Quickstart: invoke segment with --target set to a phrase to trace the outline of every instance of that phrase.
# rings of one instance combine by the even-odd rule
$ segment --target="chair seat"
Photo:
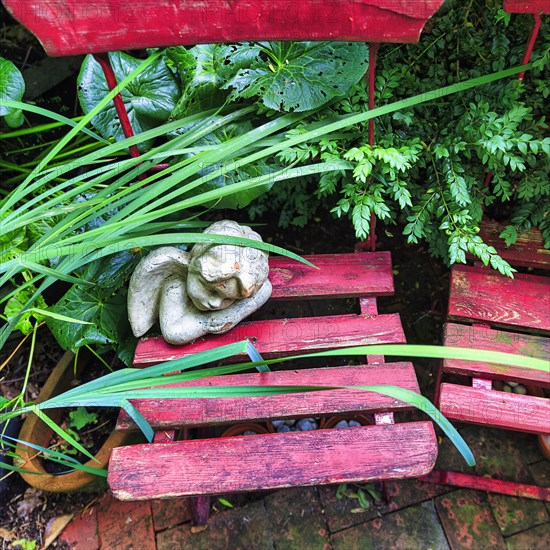
[[[298,432],[267,434],[137,445],[113,449],[110,461],[108,482],[115,497],[121,500],[139,500],[185,496],[205,495],[323,484],[397,478],[416,477],[426,474],[433,468],[437,455],[437,442],[432,423],[424,421],[402,424],[365,426],[345,429],[332,429]]]
[[[173,345],[166,343],[162,337],[146,338],[139,340],[134,359],[134,365],[146,366],[187,356],[216,347],[249,339],[264,358],[303,353],[311,353],[324,350],[354,346],[390,343],[406,343],[399,315],[395,314],[374,316],[349,314],[349,315],[275,319],[252,322],[243,322],[229,332],[221,335],[208,335],[188,345]],[[235,355],[233,361],[243,360],[243,355]]]
[[[411,409],[407,403],[377,393],[350,389],[331,389],[324,391],[240,398],[132,400],[133,404],[156,431],[154,443],[114,449],[110,461],[108,482],[116,497],[123,500],[193,496],[297,486],[421,476],[433,469],[437,453],[437,443],[432,423],[427,421],[394,424],[393,413]],[[328,305],[335,298],[356,298],[359,313],[251,321],[242,323],[226,334],[208,336],[184,346],[169,345],[161,337],[140,339],[133,364],[142,366],[177,358],[232,342],[249,338],[264,357],[293,355],[302,352],[361,345],[406,342],[399,315],[379,315],[375,298],[393,293],[391,257],[388,252],[363,252],[354,254],[323,255],[306,257],[318,270],[281,258],[271,258],[269,278],[273,286],[272,300],[324,299]],[[419,389],[413,365],[408,362],[385,363],[383,356],[367,356],[367,365],[327,367],[326,363],[295,369],[216,376],[175,384],[181,386],[290,385],[343,386],[396,385],[415,392]],[[202,429],[214,426],[290,418],[322,417],[345,414],[353,416],[358,412],[373,414],[373,425],[344,429],[321,429],[310,431],[216,438]],[[195,434],[202,438],[175,441],[175,429],[200,428]],[[122,411],[116,428],[120,430],[136,430],[136,424]]]
[[[541,231],[536,228],[532,228],[529,232],[518,234],[515,244],[508,246],[504,246],[504,241],[500,238],[500,234],[505,230],[506,224],[500,223],[494,220],[484,218],[480,227],[480,231],[479,235],[487,245],[492,246],[499,251],[499,255],[513,266],[532,267],[550,269],[550,250],[544,247],[544,242]]]
[[[550,277],[519,273],[512,279],[488,268],[454,265],[451,272],[448,318],[453,321],[445,324],[444,345],[515,353],[541,359],[550,360]],[[550,434],[550,400],[544,397],[543,388],[550,388],[550,372],[490,363],[466,361],[452,359],[443,361],[442,372],[471,378],[471,386],[448,383],[441,384],[438,403],[441,412],[450,419],[481,425],[539,434]],[[540,235],[535,231],[523,237],[502,255],[516,265],[530,265],[542,268],[548,267],[548,251],[543,250]],[[524,385],[533,396],[500,391],[492,386],[494,380]],[[482,235],[496,239],[501,225],[486,220],[482,226]]]

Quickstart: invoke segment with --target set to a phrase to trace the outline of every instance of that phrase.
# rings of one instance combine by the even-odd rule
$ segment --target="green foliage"
[[[85,407],[78,407],[73,411],[69,412],[69,421],[68,423],[69,427],[79,430],[89,425],[97,423],[98,418],[97,414],[93,412],[89,412]]]
[[[345,133],[330,135],[317,143],[295,146],[278,154],[283,162],[301,162],[315,158],[328,162],[343,159],[353,163],[353,171],[326,174],[292,186],[277,186],[251,206],[250,215],[264,214],[272,206],[283,226],[290,223],[302,226],[313,217],[320,205],[332,205],[334,215],[350,217],[360,240],[369,236],[371,213],[385,224],[401,224],[408,243],[426,242],[431,252],[451,263],[465,261],[466,253],[472,253],[486,264],[508,275],[514,271],[478,235],[482,212],[510,222],[502,236],[507,245],[513,243],[518,233],[536,226],[542,230],[546,245],[550,247],[549,185],[548,181],[550,138],[545,137],[544,99],[549,95],[548,80],[550,27],[545,20],[533,56],[534,68],[523,81],[503,80],[448,97],[414,110],[406,109],[377,118],[375,146],[367,145],[368,124],[360,123]],[[505,14],[496,0],[487,3],[475,0],[466,12],[462,3],[450,0],[433,18],[433,29],[424,32],[418,45],[381,45],[375,88],[375,104],[381,105],[433,89],[434,84],[451,84],[520,63],[532,21],[527,17]],[[346,98],[311,116],[311,120],[318,123],[343,113],[356,114],[368,110],[368,92],[365,82],[355,84]],[[493,174],[489,185],[485,184],[486,173]]]
[[[382,496],[376,488],[375,483],[359,484],[344,484],[339,484],[336,494],[336,499],[341,500],[344,498],[348,498],[356,500],[359,507],[351,509],[351,513],[362,513],[369,510],[371,507],[371,500],[375,502],[379,502],[382,500]]]
[[[363,75],[367,66],[368,50],[363,43],[326,42],[263,42],[250,45],[250,50],[256,53],[248,67],[241,67],[233,74],[223,88],[233,88],[233,98],[251,98],[258,97],[266,107],[279,111],[298,112],[316,109],[335,97],[343,96]],[[228,53],[224,66],[236,67],[233,56],[240,60],[242,56],[241,48],[233,45],[233,52]],[[227,78],[230,74],[225,73],[223,77]]]
[[[345,95],[353,84],[360,80],[366,69],[368,50],[364,44],[337,42],[261,42],[255,43],[197,45],[193,48],[171,47],[166,49],[167,64],[172,65],[181,79],[183,93],[172,115],[176,118],[184,114],[188,115],[201,110],[221,105],[225,100],[256,99],[262,102],[265,107],[278,111],[299,112],[315,109],[325,104],[333,98]]]
[[[23,539],[19,539],[12,542],[13,547],[17,549],[24,550],[35,550],[36,548],[37,541],[35,540]]]
[[[121,93],[133,129],[136,134],[155,127],[166,121],[174,108],[179,95],[178,83],[171,72],[162,60],[157,60],[134,79]],[[109,91],[104,74],[99,63],[89,54],[84,61],[78,79],[78,97],[84,114],[89,113]],[[106,139],[113,138],[118,141],[125,137],[113,103],[112,103],[91,119],[94,126]],[[120,82],[143,62],[122,52],[113,52],[108,55],[118,82]],[[137,144],[143,151],[150,146],[151,141]]]
[[[125,251],[92,263],[80,272],[82,280],[95,282],[92,286],[75,283],[51,309],[54,313],[78,319],[87,323],[73,324],[54,318],[48,318],[47,323],[58,343],[65,349],[74,349],[91,344],[115,346],[126,339],[133,340],[126,322],[126,283],[142,255],[139,251]]]
[[[25,84],[22,75],[15,65],[10,61],[0,56],[0,98],[10,100],[20,101],[25,91]],[[0,105],[0,116],[3,116],[6,124],[12,128],[16,128],[22,125],[24,121],[23,113],[21,109],[13,108]]]

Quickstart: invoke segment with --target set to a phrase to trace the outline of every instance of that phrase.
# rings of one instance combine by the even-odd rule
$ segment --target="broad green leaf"
[[[52,313],[79,320],[81,324],[71,323],[50,317],[47,323],[56,339],[63,349],[75,349],[85,345],[94,344],[111,344],[119,341],[119,332],[123,329],[121,325],[124,321],[126,304],[125,296],[121,294],[110,296],[105,295],[105,291],[97,286],[91,287],[81,287],[74,285],[59,302],[50,308]]]
[[[25,91],[25,84],[22,75],[15,65],[10,61],[0,56],[0,98],[8,100],[20,101]],[[22,110],[10,107],[0,104],[0,116],[4,116],[7,124],[12,128],[16,128],[22,125],[24,121]]]
[[[97,413],[89,412],[86,408],[82,407],[78,407],[77,409],[69,413],[69,425],[79,430],[80,430],[86,426],[97,422],[98,417]]]
[[[126,292],[118,290],[125,283],[142,256],[141,252],[124,251],[92,263],[81,273],[84,280],[95,281],[92,287],[75,283],[69,290],[48,312],[48,325],[63,349],[74,349],[91,344],[116,344],[124,340],[127,335],[127,327],[124,319],[126,308],[125,300]],[[69,320],[80,325],[66,325]]]
[[[171,118],[178,118],[204,110],[212,108],[219,108],[226,100],[229,92],[222,89],[227,80],[239,70],[248,67],[254,62],[259,61],[259,47],[248,43],[232,44],[200,44],[188,49],[182,46],[178,47],[170,47],[166,49],[166,55],[178,71],[182,84],[182,95],[172,113]]]
[[[4,309],[4,314],[9,320],[20,316],[14,328],[26,335],[31,333],[33,329],[33,320],[39,323],[45,319],[44,315],[47,305],[42,296],[38,297],[35,303],[41,307],[37,308],[25,308],[26,303],[36,290],[32,285],[19,291],[8,300]]]
[[[138,134],[161,124],[167,120],[179,97],[179,89],[175,77],[162,60],[156,60],[137,76],[121,93],[134,133]],[[78,77],[78,97],[84,113],[88,113],[110,92],[100,65],[89,54],[85,59]],[[110,104],[92,119],[93,126],[107,139],[112,138],[119,141],[125,138],[114,105]],[[109,53],[110,60],[118,82],[140,66],[142,61],[121,52]],[[150,142],[141,143],[141,149],[145,150],[150,146]]]
[[[249,68],[240,68],[224,87],[234,89],[233,96],[246,98],[259,97],[266,107],[280,111],[299,112],[318,108],[333,98],[345,95],[355,83],[359,81],[366,71],[368,60],[368,47],[362,43],[326,42],[272,42],[260,44],[263,56],[262,62],[253,62]],[[229,62],[236,53],[228,54]]]
[[[214,63],[216,49],[227,47],[220,44],[200,44],[188,50],[184,46],[166,48],[166,55],[174,64],[178,71],[182,84],[182,93],[170,117],[176,119],[211,108],[218,107],[224,103],[228,93],[221,90],[223,80],[217,72]]]

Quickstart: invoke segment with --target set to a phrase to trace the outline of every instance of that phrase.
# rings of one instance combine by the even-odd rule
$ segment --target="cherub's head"
[[[187,292],[196,307],[200,310],[204,311],[224,309],[237,300],[254,296],[268,278],[268,254],[255,248],[229,245],[213,245],[209,243],[198,243],[191,249],[190,260],[187,282]],[[261,241],[260,235],[248,227],[239,225],[237,222],[226,220],[214,223],[204,231],[204,233],[235,236]]]

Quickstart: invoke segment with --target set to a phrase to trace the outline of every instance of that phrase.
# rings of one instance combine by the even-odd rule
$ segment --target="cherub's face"
[[[196,307],[200,310],[204,311],[225,309],[237,300],[254,296],[267,279],[268,269],[267,255],[260,251],[249,248],[224,245],[219,245],[211,248],[201,255],[192,259],[190,263],[187,281],[187,292]]]

